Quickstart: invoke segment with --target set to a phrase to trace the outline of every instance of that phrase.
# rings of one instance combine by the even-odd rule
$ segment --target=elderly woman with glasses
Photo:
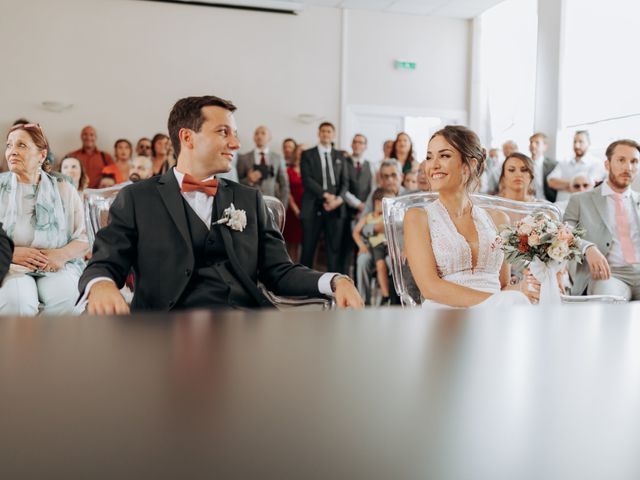
[[[11,129],[7,137],[5,157],[10,171],[0,175],[0,220],[3,228],[15,244],[11,268],[0,287],[0,314],[36,315],[41,304],[43,313],[63,314],[72,312],[77,296],[77,282],[84,267],[83,256],[89,247],[82,212],[82,204],[75,186],[61,175],[50,173],[50,166],[46,159],[49,146],[44,133],[38,124],[18,124]]]

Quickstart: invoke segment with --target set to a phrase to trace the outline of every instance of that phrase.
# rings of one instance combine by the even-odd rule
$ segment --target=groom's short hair
[[[187,128],[196,132],[199,132],[205,119],[203,117],[201,109],[208,106],[215,106],[223,108],[232,112],[236,111],[236,106],[229,101],[215,96],[202,96],[198,97],[188,97],[178,100],[173,107],[169,115],[168,124],[169,137],[173,146],[176,157],[179,156],[181,148],[180,143],[179,134],[180,128]]]

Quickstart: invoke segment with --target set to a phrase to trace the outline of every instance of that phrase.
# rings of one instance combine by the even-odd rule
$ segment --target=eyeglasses
[[[10,132],[20,129],[36,128],[42,133],[44,132],[43,131],[41,127],[38,123],[29,123],[25,124],[17,124],[11,127],[9,131]]]
[[[574,184],[571,186],[575,189],[584,188],[589,188],[590,186],[590,184],[589,183],[585,183],[581,184],[577,183],[578,184]]]

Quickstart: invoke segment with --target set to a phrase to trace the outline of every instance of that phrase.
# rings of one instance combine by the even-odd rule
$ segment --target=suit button
[[[606,243],[606,246],[609,247],[610,245],[610,243]]]
[[[187,277],[191,275],[191,271],[190,269],[186,269],[185,272],[185,274]]]
[[[170,301],[168,306],[170,307],[168,308],[172,308],[175,304],[176,303],[172,300],[173,301]]]

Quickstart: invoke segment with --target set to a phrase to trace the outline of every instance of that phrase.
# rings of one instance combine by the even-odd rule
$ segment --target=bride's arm
[[[459,285],[442,279],[438,276],[436,262],[433,252],[427,217],[427,213],[423,210],[415,208],[407,211],[404,218],[404,229],[405,251],[409,266],[415,281],[422,295],[426,298],[442,304],[458,307],[467,307],[476,305],[487,299],[491,294]]]

